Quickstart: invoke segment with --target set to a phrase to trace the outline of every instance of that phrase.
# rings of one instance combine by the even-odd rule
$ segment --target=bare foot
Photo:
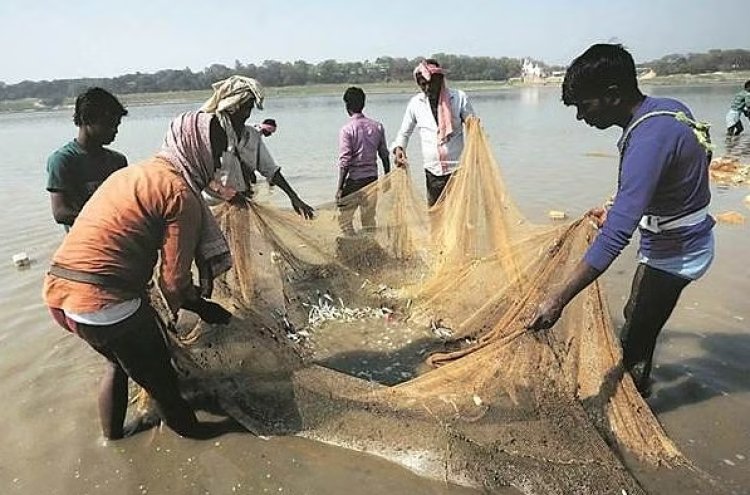
[[[136,418],[124,426],[123,431],[123,438],[129,437],[156,427],[161,424],[161,419],[157,414],[151,413],[147,413]]]

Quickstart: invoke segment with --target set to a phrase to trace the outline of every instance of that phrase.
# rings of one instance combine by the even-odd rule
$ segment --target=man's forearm
[[[563,304],[566,305],[579,293],[599,277],[603,273],[590,265],[582,259],[577,265],[572,273],[568,277],[564,286],[557,294]]]
[[[390,171],[391,166],[390,162],[390,158],[386,152],[385,154],[381,155],[381,159],[383,167],[384,173],[384,174],[388,174]]]
[[[279,169],[274,175],[271,180],[271,184],[277,186],[283,190],[287,195],[291,199],[299,199],[298,195],[287,181]]]
[[[348,170],[350,169],[341,166],[340,170],[338,183],[337,190],[340,191],[343,189],[346,179],[348,176]]]
[[[73,207],[63,193],[57,192],[53,192],[51,195],[51,207],[54,220],[59,224],[68,225],[72,225],[80,212],[80,209]]]

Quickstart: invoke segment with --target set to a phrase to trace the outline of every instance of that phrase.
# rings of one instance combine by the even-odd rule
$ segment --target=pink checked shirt
[[[377,177],[377,156],[384,157],[389,156],[385,138],[385,132],[382,124],[359,113],[352,115],[349,121],[341,128],[339,136],[339,167],[349,169],[348,178],[354,180]]]

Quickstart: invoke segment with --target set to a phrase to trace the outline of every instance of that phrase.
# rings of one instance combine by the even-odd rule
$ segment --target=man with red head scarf
[[[254,128],[264,137],[269,137],[274,134],[277,130],[277,124],[275,119],[270,118],[265,119],[259,124],[254,125]]]
[[[441,195],[451,175],[456,169],[464,146],[463,125],[467,117],[475,114],[466,94],[462,91],[450,89],[445,85],[444,72],[437,61],[433,59],[428,59],[421,62],[414,70],[414,77],[422,92],[412,97],[408,104],[398,133],[391,147],[394,153],[397,166],[405,166],[407,162],[406,151],[410,137],[415,128],[419,128],[425,172],[429,206],[433,206]]]

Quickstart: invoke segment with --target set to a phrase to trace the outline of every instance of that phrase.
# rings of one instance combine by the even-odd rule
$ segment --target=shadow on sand
[[[750,353],[750,335],[738,333],[707,333],[666,331],[659,346],[671,345],[679,349],[699,348],[703,351],[702,355],[689,357],[680,361],[660,365],[653,372],[653,377],[656,381],[653,395],[648,401],[653,411],[660,414],[688,405],[705,401],[718,396],[731,394],[750,390],[750,362],[747,357]]]

